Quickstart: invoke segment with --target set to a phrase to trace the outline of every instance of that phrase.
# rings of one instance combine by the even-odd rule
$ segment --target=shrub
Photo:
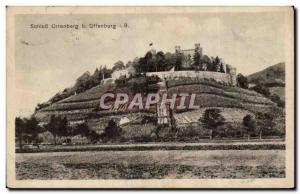
[[[104,130],[104,134],[105,138],[109,139],[110,140],[115,140],[120,138],[121,136],[122,128],[119,127],[116,122],[112,119],[111,119],[108,124],[106,128]]]
[[[206,109],[202,117],[201,121],[205,126],[206,127],[211,130],[210,140],[211,139],[212,139],[214,135],[214,129],[216,129],[218,127],[223,125],[225,120],[225,119],[220,113],[222,112],[218,109]]]
[[[240,129],[242,128],[241,124],[236,123],[227,123],[222,126],[218,127],[216,131],[215,130],[215,135],[216,137],[225,138],[237,138],[242,136],[242,133]]]
[[[248,79],[244,76],[242,74],[238,74],[237,77],[237,85],[242,88],[247,89],[248,89],[249,85]]]
[[[270,96],[270,92],[268,88],[260,84],[257,85],[253,87],[249,89],[251,89],[259,93],[265,95],[263,96],[269,97]]]
[[[284,108],[285,106],[285,102],[282,100],[280,98],[277,94],[272,94],[270,97],[270,99],[280,107]]]
[[[243,125],[245,126],[248,136],[248,140],[250,139],[250,135],[255,132],[257,126],[256,119],[251,115],[250,114],[246,115],[243,119]]]

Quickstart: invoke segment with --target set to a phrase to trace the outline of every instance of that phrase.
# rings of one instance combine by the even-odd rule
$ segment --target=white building
[[[118,79],[123,76],[127,78],[131,75],[134,76],[136,72],[135,68],[132,65],[124,69],[116,70],[112,73],[112,79],[114,80]]]
[[[123,76],[125,77],[129,77],[129,73],[128,69],[124,69],[120,70],[115,70],[112,74],[112,79],[116,80],[117,79],[118,79]]]

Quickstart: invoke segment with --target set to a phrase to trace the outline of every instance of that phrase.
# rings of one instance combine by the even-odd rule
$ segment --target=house
[[[128,67],[123,69],[119,69],[115,70],[112,74],[112,79],[114,80],[118,79],[122,77],[126,77],[127,79],[131,74],[131,76],[135,75],[136,71],[134,67],[131,65]]]

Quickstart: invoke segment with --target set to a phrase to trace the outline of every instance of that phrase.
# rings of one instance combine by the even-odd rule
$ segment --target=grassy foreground
[[[285,177],[285,150],[212,150],[206,151],[200,150],[174,150],[172,151],[110,151],[88,152],[67,152],[45,153],[35,153],[17,154],[16,163],[16,177],[21,180],[28,179],[41,179],[45,180],[50,179],[147,179],[178,178],[275,178],[281,178]]]

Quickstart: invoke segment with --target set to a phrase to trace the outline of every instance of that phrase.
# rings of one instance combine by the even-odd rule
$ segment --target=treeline
[[[53,140],[52,144],[57,146],[58,142],[58,138],[65,137],[65,143],[71,143],[71,138],[80,135],[81,137],[85,137],[92,143],[96,143],[100,140],[105,141],[109,141],[119,139],[121,135],[122,130],[117,124],[114,120],[110,120],[105,128],[104,133],[100,135],[90,128],[86,122],[81,123],[74,126],[70,126],[68,121],[66,117],[61,117],[52,115],[48,123],[42,127],[38,125],[38,121],[33,116],[29,119],[17,117],[15,120],[15,138],[20,150],[24,149],[24,145],[35,145],[37,146],[44,141],[42,139],[39,135],[48,131],[52,134]]]
[[[219,138],[240,138],[238,139],[254,137],[262,139],[265,136],[284,136],[285,132],[282,127],[277,125],[278,113],[263,113],[259,112],[254,114],[249,114],[244,117],[242,123],[235,123],[227,122],[219,109],[215,108],[208,108],[200,117],[199,122],[196,127],[192,125],[183,129],[182,126],[177,126],[172,114],[170,112],[171,122],[171,127],[156,125],[152,130],[151,134],[139,137],[126,137],[125,132],[113,119],[109,120],[103,132],[99,134],[90,128],[86,122],[70,126],[66,117],[61,117],[52,115],[48,123],[42,127],[38,125],[37,120],[33,117],[29,119],[16,118],[15,122],[16,128],[16,141],[19,149],[22,150],[25,145],[34,145],[38,146],[42,143],[49,143],[43,139],[43,133],[47,135],[47,139],[51,141],[50,143],[54,145],[64,143],[68,144],[79,143],[91,143],[93,144],[101,142],[124,142],[131,141],[135,142],[160,141],[168,141],[168,139],[172,139],[172,141],[178,141],[188,136],[191,140],[196,137],[203,138],[208,136],[212,139]],[[141,121],[143,124],[147,123],[151,123],[155,125],[157,121],[153,117],[145,118]],[[80,136],[86,138],[78,142],[76,136]],[[50,137],[46,132],[47,132],[51,133]]]
[[[15,120],[15,139],[18,143],[20,147],[21,148],[22,148],[24,143],[29,143],[38,144],[38,134],[42,132],[43,130],[43,128],[38,125],[38,121],[33,117],[29,118],[30,119],[17,117]]]
[[[149,51],[143,56],[145,57],[137,58],[131,62],[130,60],[126,65],[127,66],[133,65],[138,73],[152,72],[163,71],[168,71],[175,66],[175,71],[186,70],[201,70],[212,71],[225,72],[225,65],[218,56],[216,57],[209,57],[206,55],[201,56],[199,52],[195,49],[194,55],[189,60],[183,53],[179,52],[173,53],[168,53],[170,52],[165,53],[162,51],[157,52]]]
[[[278,136],[279,135],[283,135],[282,132],[277,130],[276,128],[275,115],[268,113],[263,113],[259,112],[254,115],[247,114],[244,118],[241,126],[234,127],[234,126],[225,122],[225,118],[222,115],[220,109],[207,109],[203,114],[200,120],[199,120],[206,128],[210,130],[210,140],[217,136],[220,137],[235,137],[239,132],[239,136],[243,136],[246,135],[248,140],[252,137],[259,137],[259,139],[262,139],[263,134]]]
[[[39,145],[43,140],[38,135],[47,131],[51,133],[53,137],[53,144],[56,145],[58,137],[72,137],[78,135],[82,135],[80,136],[86,137],[92,142],[98,141],[99,135],[88,127],[87,123],[82,123],[75,126],[70,126],[66,117],[61,117],[52,115],[48,123],[42,127],[38,125],[37,121],[33,116],[29,119],[17,117],[15,120],[16,139],[21,150],[24,144],[28,144]]]

